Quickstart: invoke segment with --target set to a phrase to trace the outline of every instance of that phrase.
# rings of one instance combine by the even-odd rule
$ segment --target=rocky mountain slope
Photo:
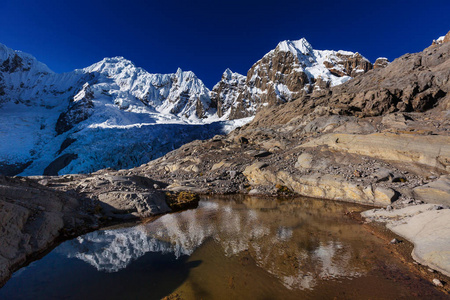
[[[192,140],[210,138],[215,135],[227,133],[237,125],[241,125],[251,119],[234,122],[216,122],[253,116],[260,108],[292,100],[298,96],[342,83],[372,68],[371,63],[357,53],[342,51],[328,51],[314,50],[304,38],[298,41],[284,41],[267,54],[250,69],[247,77],[225,70],[221,81],[210,91],[193,72],[184,72],[179,69],[173,74],[151,74],[122,57],[107,58],[86,68],[63,74],[57,74],[28,54],[0,45],[0,132],[4,141],[0,147],[0,174],[13,175],[50,175],[91,172],[108,167],[117,169],[134,167],[160,156]]]
[[[448,112],[450,95],[450,43],[445,43],[414,54],[406,54],[384,68],[378,68],[338,86],[317,93],[303,95],[296,99],[277,106],[267,107],[259,112],[251,123],[234,131],[227,136],[217,136],[213,140],[192,142],[158,159],[131,171],[121,171],[144,174],[182,188],[197,187],[206,192],[246,192],[249,188],[255,193],[277,193],[277,186],[283,186],[299,194],[330,199],[359,201],[372,204],[387,205],[396,199],[427,198],[418,196],[418,187],[450,172],[450,121]]]
[[[358,53],[347,51],[316,50],[303,38],[295,41],[281,41],[275,49],[270,51],[251,67],[244,82],[244,78],[228,70],[224,74],[221,81],[213,88],[214,99],[218,103],[225,103],[226,112],[221,112],[233,119],[252,115],[261,108],[291,101],[303,95],[320,91],[341,84],[370,70],[374,67],[368,60]],[[389,62],[385,59],[378,62],[377,67],[386,66]]]

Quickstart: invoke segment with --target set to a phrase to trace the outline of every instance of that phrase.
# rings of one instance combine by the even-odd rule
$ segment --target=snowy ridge
[[[225,134],[239,124],[250,121],[260,108],[296,99],[303,94],[340,84],[366,71],[371,65],[361,54],[345,51],[314,50],[305,38],[295,41],[283,41],[253,66],[245,76],[226,69],[220,82],[210,91],[193,72],[178,70],[171,74],[152,74],[122,57],[106,58],[88,67],[61,74],[55,73],[31,55],[10,49],[0,43],[0,136],[4,142],[0,144],[0,174],[15,175],[54,175],[72,172],[92,172],[104,167],[129,168],[148,162],[192,140],[210,138],[217,134]],[[245,118],[241,121],[226,121]]]
[[[358,72],[358,70],[365,71],[359,68],[355,70],[347,70],[343,64],[346,58],[351,57],[359,57],[363,60],[369,62],[365,57],[361,56],[358,52],[354,53],[349,51],[339,50],[340,51],[328,50],[315,50],[305,38],[294,41],[283,41],[279,43],[275,49],[271,51],[268,55],[272,55],[276,52],[290,52],[297,58],[296,71],[305,72],[308,77],[309,82],[313,83],[319,77],[324,81],[329,82],[332,87],[343,83],[352,78],[350,75],[339,76],[334,73],[338,71],[342,74],[348,74],[354,71]],[[330,67],[326,65],[332,65],[332,68],[335,72],[330,71]]]
[[[247,74],[245,86],[241,89],[231,110],[230,117],[235,118],[252,115],[258,110],[266,106],[270,106],[294,100],[304,95],[332,87],[343,83],[356,76],[363,74],[373,67],[368,60],[358,53],[354,53],[349,51],[315,50],[307,40],[303,39],[292,41],[287,40],[279,43],[276,48],[270,51],[254,64]]]
[[[62,74],[53,73],[46,65],[39,62],[32,56],[0,45],[0,135],[3,141],[0,145],[0,173],[13,175],[17,174],[28,175],[79,173],[92,172],[102,168],[129,168],[148,162],[192,140],[210,138],[217,134],[225,134],[234,128],[236,122],[230,121],[221,122],[211,101],[209,91],[193,72],[183,72],[180,68],[174,74],[151,74],[122,57],[107,58],[86,68]]]

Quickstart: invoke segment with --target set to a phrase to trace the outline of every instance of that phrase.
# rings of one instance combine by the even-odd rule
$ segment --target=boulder
[[[413,192],[416,199],[422,200],[427,203],[432,203],[439,204],[450,205],[450,175],[445,175],[447,176],[442,176],[437,180],[428,184],[414,188]]]

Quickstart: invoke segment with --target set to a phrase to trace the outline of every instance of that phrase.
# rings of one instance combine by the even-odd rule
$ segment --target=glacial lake
[[[428,283],[414,275],[401,263],[391,255],[385,242],[374,236],[362,226],[345,214],[350,211],[361,211],[368,208],[352,204],[303,198],[279,200],[232,196],[203,198],[197,209],[162,216],[150,222],[137,225],[96,231],[62,243],[43,258],[16,272],[0,291],[0,299],[160,299],[166,297],[170,299],[383,299],[440,298],[445,296],[437,291]]]

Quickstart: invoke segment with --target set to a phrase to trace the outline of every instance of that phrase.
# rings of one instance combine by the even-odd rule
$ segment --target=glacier
[[[231,121],[217,117],[215,108],[209,97],[209,90],[193,72],[179,69],[174,74],[151,74],[122,57],[107,58],[86,68],[62,74],[55,73],[31,55],[10,49],[0,43],[0,139],[0,172],[9,175],[57,175],[72,173],[86,173],[109,167],[116,168],[130,168],[148,162],[192,140],[210,138],[217,134],[226,134],[237,126],[245,125],[250,119]]]

